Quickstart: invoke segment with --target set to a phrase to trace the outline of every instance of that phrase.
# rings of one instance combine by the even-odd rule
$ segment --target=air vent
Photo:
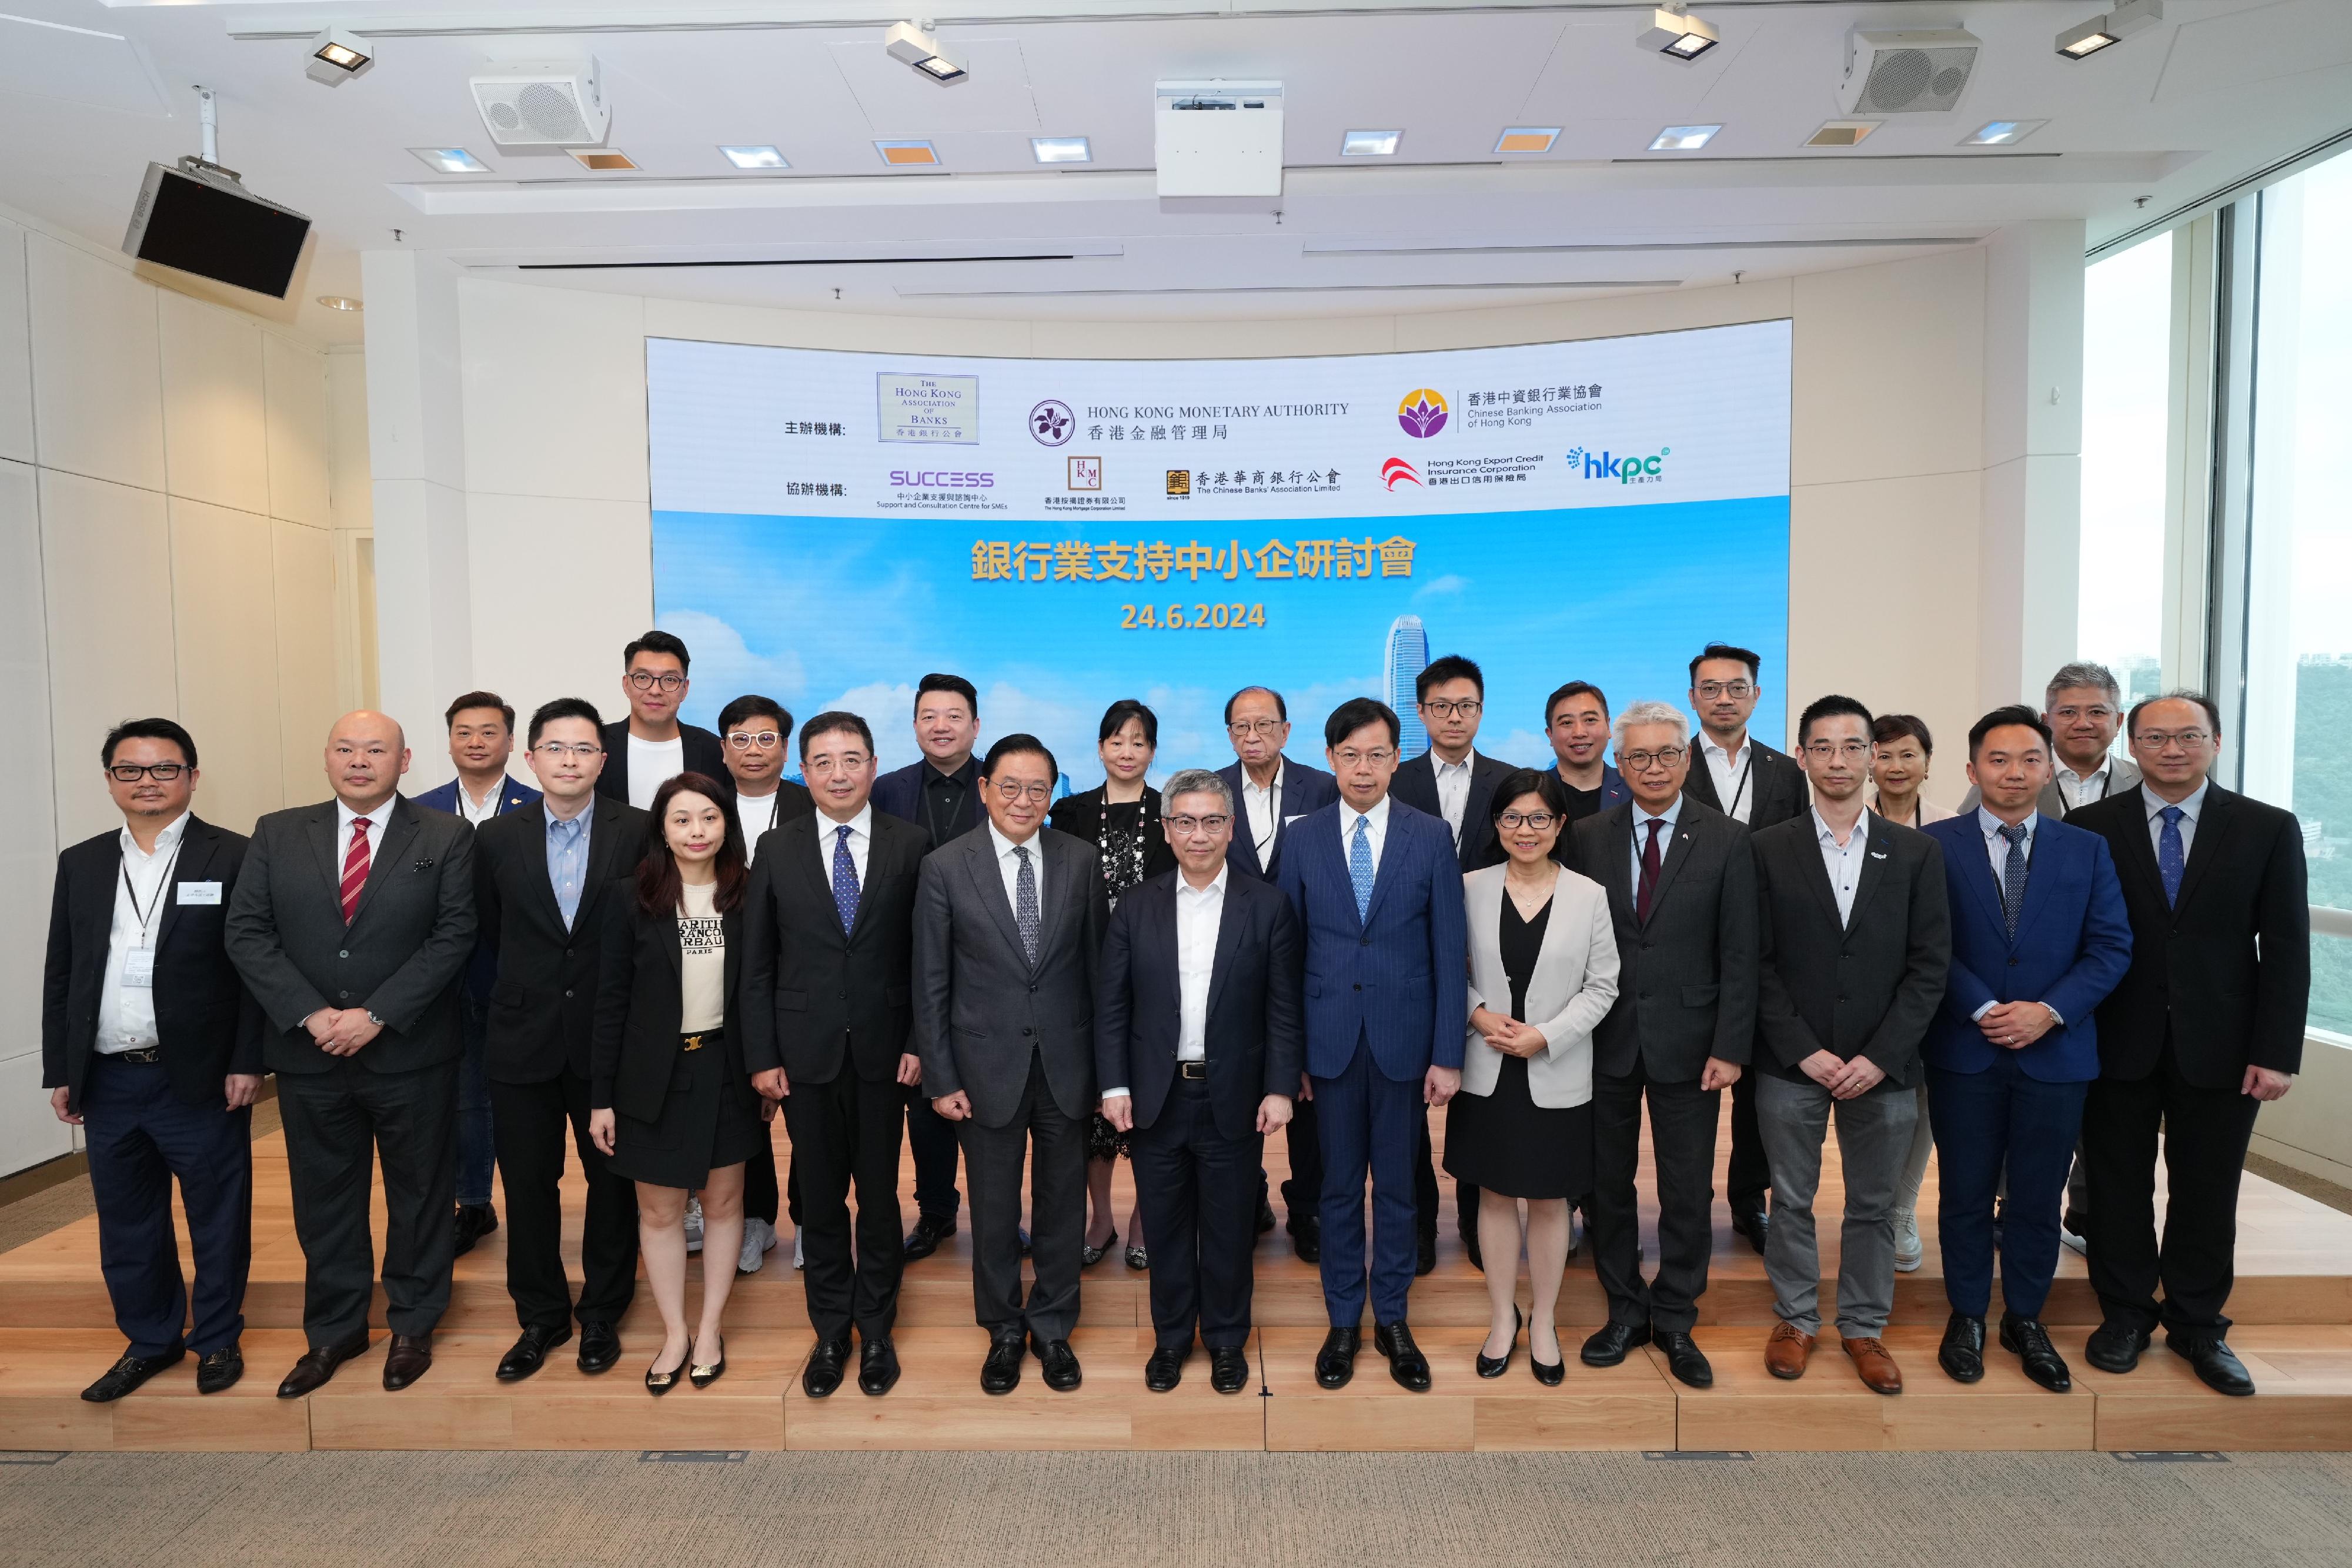
[[[597,65],[593,58],[583,63],[510,67],[468,78],[478,109],[494,141],[503,147],[575,147],[600,144],[609,130],[609,108],[603,97]]]
[[[1972,76],[1981,47],[1977,37],[1962,30],[1856,31],[1849,35],[1848,65],[1841,90],[1841,106],[1847,114],[1858,117],[1948,112],[1958,105]]]

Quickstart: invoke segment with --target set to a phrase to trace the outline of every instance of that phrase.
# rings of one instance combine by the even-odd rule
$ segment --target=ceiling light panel
[[[1042,164],[1088,163],[1092,162],[1089,138],[1081,136],[1074,137],[1032,137],[1031,141],[1034,161]]]
[[[1395,155],[1401,145],[1402,131],[1350,131],[1344,133],[1341,152],[1342,157],[1384,157]]]
[[[908,140],[889,141],[877,140],[874,144],[885,164],[896,167],[938,165],[940,161],[932,143],[928,141]]]
[[[1884,122],[1874,120],[1834,120],[1823,123],[1805,142],[1805,146],[1822,148],[1848,148],[1857,145]]]
[[[1498,154],[1533,154],[1549,152],[1560,133],[1559,127],[1509,127],[1502,131],[1494,151]]]
[[[2009,145],[2021,141],[2049,122],[2045,120],[1995,120],[1985,123],[1960,141],[1962,146],[1982,146]]]
[[[582,166],[592,171],[607,172],[635,171],[640,167],[624,152],[616,149],[574,148],[567,150]]]
[[[1717,125],[1671,126],[1664,129],[1649,146],[1649,150],[1656,152],[1689,152],[1704,148],[1724,127]]]
[[[774,145],[759,144],[755,145],[720,145],[718,150],[734,168],[744,170],[785,170],[792,166]]]
[[[488,167],[464,148],[411,148],[412,154],[437,172],[456,173],[488,172]]]

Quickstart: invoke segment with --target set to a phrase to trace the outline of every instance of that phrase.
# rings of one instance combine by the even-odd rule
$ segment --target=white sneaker
[[[683,1227],[688,1254],[698,1254],[702,1249],[704,1239],[704,1222],[698,1197],[690,1197],[685,1214]]]
[[[2087,1237],[2082,1232],[2069,1227],[2062,1222],[2060,1239],[2063,1245],[2079,1255],[2087,1257]]]
[[[796,1271],[804,1270],[805,1262],[803,1235],[796,1229],[793,1250],[793,1267]]]
[[[778,1244],[776,1235],[772,1224],[756,1218],[747,1218],[743,1223],[742,1243],[739,1257],[739,1273],[747,1274],[755,1272],[761,1267],[765,1251]]]
[[[1895,1222],[1895,1267],[1897,1271],[1906,1273],[1917,1270],[1924,1262],[1924,1246],[1916,1227],[1916,1213],[1912,1211],[1898,1212]]]

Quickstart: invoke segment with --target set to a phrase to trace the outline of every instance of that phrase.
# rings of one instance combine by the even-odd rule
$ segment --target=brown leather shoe
[[[1888,1396],[1899,1395],[1903,1389],[1902,1375],[1896,1364],[1881,1340],[1875,1337],[1843,1339],[1843,1349],[1852,1360],[1863,1384],[1878,1394]]]
[[[1801,1377],[1807,1368],[1810,1354],[1815,1343],[1815,1336],[1804,1333],[1788,1322],[1780,1322],[1772,1330],[1765,1348],[1766,1367],[1777,1379],[1792,1380]]]
[[[363,1328],[339,1343],[309,1351],[299,1359],[278,1388],[277,1396],[282,1398],[297,1398],[309,1395],[326,1384],[342,1363],[364,1353],[369,1345],[367,1332]]]
[[[420,1378],[432,1364],[432,1336],[429,1331],[419,1336],[394,1334],[383,1369],[383,1385],[387,1391],[399,1391]]]

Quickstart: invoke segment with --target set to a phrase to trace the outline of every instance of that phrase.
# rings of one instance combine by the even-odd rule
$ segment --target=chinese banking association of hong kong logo
[[[1400,424],[1408,435],[1420,439],[1434,436],[1445,427],[1449,409],[1444,396],[1434,389],[1420,388],[1407,393],[1399,404],[1398,416]]]
[[[1036,404],[1028,414],[1028,429],[1034,439],[1047,446],[1060,446],[1070,439],[1075,430],[1075,415],[1067,404],[1048,399]]]

